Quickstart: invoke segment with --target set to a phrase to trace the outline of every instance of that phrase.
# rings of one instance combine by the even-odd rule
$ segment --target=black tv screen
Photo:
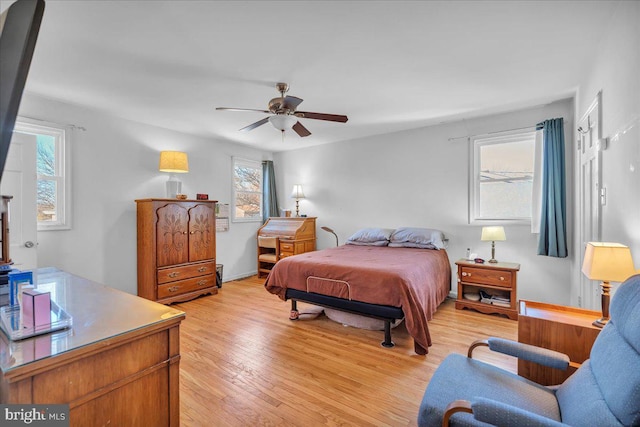
[[[18,0],[9,7],[0,17],[0,26],[2,30],[0,37],[0,181],[2,176],[16,119],[41,23],[44,11],[44,0]]]

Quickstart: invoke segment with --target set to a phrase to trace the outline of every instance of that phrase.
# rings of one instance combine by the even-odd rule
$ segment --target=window
[[[66,129],[62,126],[52,124],[42,125],[20,120],[16,122],[15,131],[36,136],[36,171],[37,177],[36,192],[38,230],[70,229],[70,178],[68,157],[68,142]]]
[[[235,222],[252,221],[262,221],[262,166],[261,162],[241,159],[237,158],[233,158],[233,194],[232,217]]]
[[[531,221],[535,141],[536,131],[532,132],[503,134],[499,136],[475,138],[471,140],[471,157],[472,161],[470,185],[470,211],[469,216],[470,222],[486,220],[500,220]]]

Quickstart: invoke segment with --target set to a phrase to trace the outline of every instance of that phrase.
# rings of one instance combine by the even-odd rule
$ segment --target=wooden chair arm
[[[468,358],[472,358],[472,353],[475,348],[483,346],[488,347],[489,345],[488,340],[484,339],[486,340],[477,340],[473,342],[470,346],[468,350],[467,356]]]
[[[448,404],[446,408],[443,416],[442,427],[449,427],[449,420],[451,416],[458,412],[472,413],[471,402],[464,400],[455,400]]]

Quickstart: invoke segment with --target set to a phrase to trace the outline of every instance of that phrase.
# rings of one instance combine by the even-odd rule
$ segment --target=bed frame
[[[401,308],[390,306],[373,304],[350,300],[309,292],[292,289],[286,289],[286,299],[291,299],[291,305],[290,320],[297,320],[299,316],[297,305],[298,301],[304,302],[355,314],[377,319],[384,321],[384,339],[381,343],[382,347],[391,348],[395,345],[391,339],[391,322],[404,318],[404,314]]]

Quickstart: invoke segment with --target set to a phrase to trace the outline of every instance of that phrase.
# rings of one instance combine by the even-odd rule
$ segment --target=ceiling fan
[[[270,121],[273,127],[279,130],[284,134],[285,130],[290,129],[294,130],[300,137],[305,137],[312,134],[297,118],[303,118],[330,121],[345,123],[349,118],[344,115],[340,115],[300,111],[296,110],[297,106],[304,100],[293,96],[284,96],[289,89],[288,83],[277,83],[276,88],[280,93],[280,97],[272,98],[268,104],[268,110],[237,108],[217,107],[215,110],[260,112],[265,113],[271,113],[272,115],[264,118],[239,130],[242,131],[250,131]]]

